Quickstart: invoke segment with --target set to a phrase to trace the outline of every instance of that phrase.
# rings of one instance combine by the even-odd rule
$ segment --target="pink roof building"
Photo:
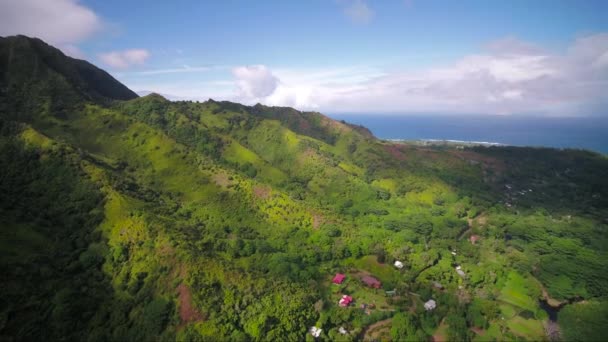
[[[471,235],[470,237],[470,241],[472,244],[476,244],[476,242],[481,238],[477,235]]]
[[[333,279],[332,282],[335,284],[342,284],[345,278],[345,275],[340,273],[337,273]]]
[[[362,282],[366,284],[367,286],[378,289],[379,288],[381,287],[381,282],[377,279],[373,277],[369,276],[365,276],[361,278]]]
[[[339,305],[342,307],[347,307],[353,300],[353,298],[352,297],[347,295],[343,295],[339,302]]]

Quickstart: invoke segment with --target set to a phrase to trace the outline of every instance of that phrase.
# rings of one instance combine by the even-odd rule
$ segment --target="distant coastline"
[[[497,146],[544,147],[562,149],[583,149],[608,154],[608,124],[608,118],[594,117],[571,117],[565,118],[530,116],[455,115],[437,114],[407,114],[399,115],[371,114],[329,114],[332,118],[367,127],[377,138],[389,141],[405,141],[420,144],[438,145],[446,144]]]
[[[496,142],[476,141],[457,140],[449,139],[382,139],[380,140],[391,142],[397,142],[412,143],[426,145],[453,145],[476,146],[511,146],[503,143]]]

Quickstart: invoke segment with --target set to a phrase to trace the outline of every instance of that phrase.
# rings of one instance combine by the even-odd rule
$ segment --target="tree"
[[[449,326],[448,331],[448,336],[449,340],[456,341],[469,341],[470,339],[469,332],[466,321],[463,315],[452,312],[446,317],[446,322]]]
[[[393,316],[391,328],[391,336],[394,341],[417,341],[417,328],[415,322],[415,317],[411,313],[407,312],[400,312]]]

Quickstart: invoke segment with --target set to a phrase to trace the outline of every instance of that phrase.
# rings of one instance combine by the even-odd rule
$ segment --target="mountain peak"
[[[58,49],[49,45],[40,39],[19,35],[18,36],[0,37],[0,75],[4,76],[0,80],[0,86],[10,92],[14,92],[25,85],[31,89],[33,84],[38,84],[37,90],[42,96],[52,94],[58,87],[69,91],[82,98],[96,102],[112,100],[126,100],[137,98],[136,94],[114,78],[110,74],[86,61],[72,58],[66,55]]]

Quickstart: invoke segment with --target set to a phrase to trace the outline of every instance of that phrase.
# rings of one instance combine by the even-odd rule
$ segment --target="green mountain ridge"
[[[139,97],[105,72],[84,61],[72,59],[39,40],[20,36],[0,39],[0,255],[1,264],[0,337],[7,340],[294,340],[313,339],[309,327],[322,328],[321,340],[391,339],[396,340],[487,340],[544,340],[547,315],[539,305],[539,298],[554,302],[585,300],[566,307],[559,319],[563,340],[597,340],[606,329],[608,275],[604,271],[608,253],[608,158],[588,151],[505,147],[433,148],[379,141],[366,128],[332,120],[322,114],[283,107],[249,106],[223,101],[169,101],[156,94]],[[382,289],[368,288],[359,280],[369,274],[382,282]],[[344,308],[337,304],[342,294],[352,295],[356,305]],[[347,274],[342,285],[330,284],[335,273]],[[432,298],[438,303],[436,310],[425,311],[423,303]],[[573,318],[581,313],[590,319],[581,324]],[[392,265],[397,259],[405,265],[401,270]],[[461,266],[466,276],[460,277],[454,267]]]

